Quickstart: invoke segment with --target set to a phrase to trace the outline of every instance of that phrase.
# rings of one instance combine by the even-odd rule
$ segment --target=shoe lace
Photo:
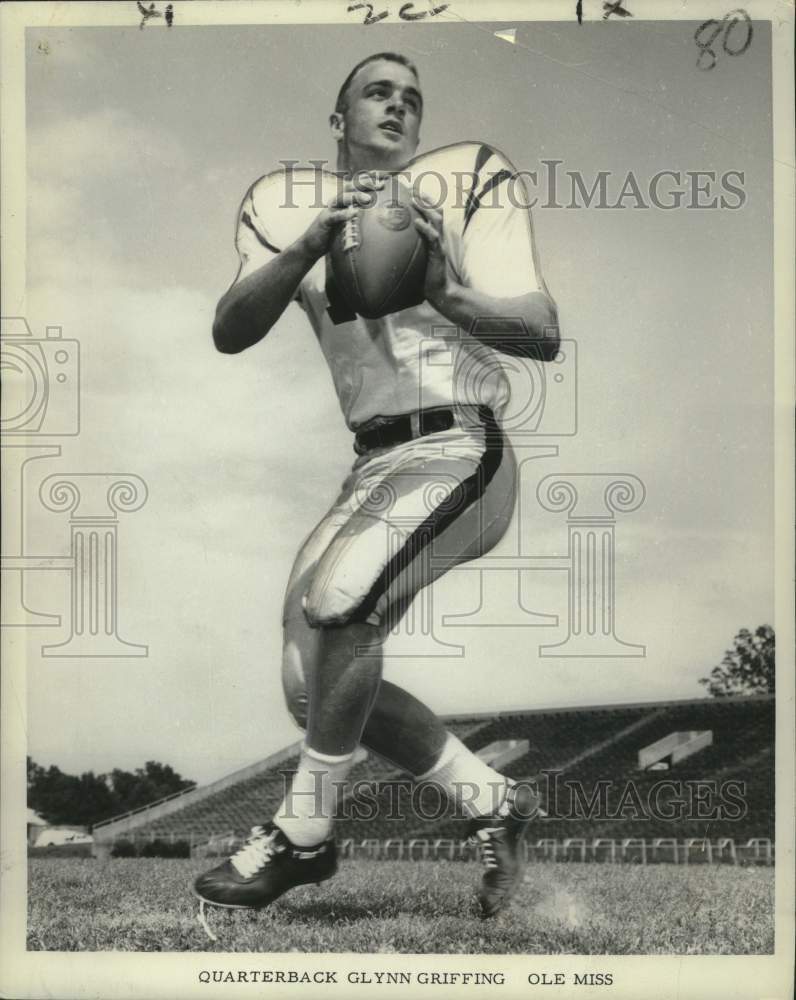
[[[250,835],[245,843],[230,859],[231,863],[243,878],[249,878],[265,867],[279,850],[276,845],[277,830],[267,831],[262,827],[252,827]]]
[[[498,863],[493,835],[499,832],[499,828],[492,828],[486,827],[478,830],[468,838],[468,843],[472,845],[480,848],[480,855],[482,862],[487,869],[498,868]]]

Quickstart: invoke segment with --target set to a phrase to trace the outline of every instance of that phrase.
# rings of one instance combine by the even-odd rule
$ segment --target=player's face
[[[413,157],[418,144],[423,104],[417,79],[409,68],[390,60],[379,60],[366,65],[355,76],[348,90],[347,106],[338,125],[340,132],[335,138],[341,138],[347,154],[346,158],[348,169],[401,168]]]

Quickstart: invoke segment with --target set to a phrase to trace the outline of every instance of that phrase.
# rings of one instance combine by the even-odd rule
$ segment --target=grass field
[[[322,886],[298,888],[261,913],[208,909],[208,920],[219,940],[213,944],[196,920],[197,904],[190,892],[191,881],[208,863],[188,860],[120,859],[103,862],[86,859],[30,859],[28,946],[29,950],[104,951],[363,952],[581,954],[743,954],[773,952],[773,868],[706,866],[695,867],[580,864],[538,864],[527,867],[524,881],[509,909],[490,921],[478,920],[474,892],[481,871],[475,863],[343,861],[338,877]]]

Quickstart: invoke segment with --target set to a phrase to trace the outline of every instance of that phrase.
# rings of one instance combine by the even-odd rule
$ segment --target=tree
[[[49,823],[60,824],[89,825],[103,816],[113,814],[113,796],[102,774],[98,776],[90,771],[77,776],[66,774],[54,765],[44,769],[28,758],[28,805],[40,814]]]
[[[27,787],[29,791],[31,787],[44,773],[44,769],[39,765],[29,756],[26,757],[27,773]]]
[[[176,792],[192,787],[194,783],[183,778],[168,765],[150,761],[133,773],[117,769],[108,774],[96,775],[90,771],[77,776],[66,774],[54,765],[45,769],[27,757],[28,804],[50,823],[82,825],[89,826],[118,814],[139,808]]]
[[[183,778],[168,765],[164,765],[154,761],[147,761],[143,769],[139,768],[133,773],[116,769],[111,772],[109,779],[118,807],[116,811],[121,812],[133,810],[162,798],[191,787],[194,783]]]
[[[775,633],[770,625],[761,625],[752,633],[746,629],[741,629],[734,639],[732,648],[726,651],[721,664],[713,668],[709,676],[700,679],[699,683],[707,687],[709,694],[715,697],[761,694],[775,694]]]

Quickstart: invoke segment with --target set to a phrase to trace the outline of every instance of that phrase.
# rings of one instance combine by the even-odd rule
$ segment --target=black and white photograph
[[[295,996],[778,998],[793,996],[794,873],[793,368],[793,5],[586,0],[544,2],[111,2],[2,5],[2,853],[1,996],[29,998]]]

